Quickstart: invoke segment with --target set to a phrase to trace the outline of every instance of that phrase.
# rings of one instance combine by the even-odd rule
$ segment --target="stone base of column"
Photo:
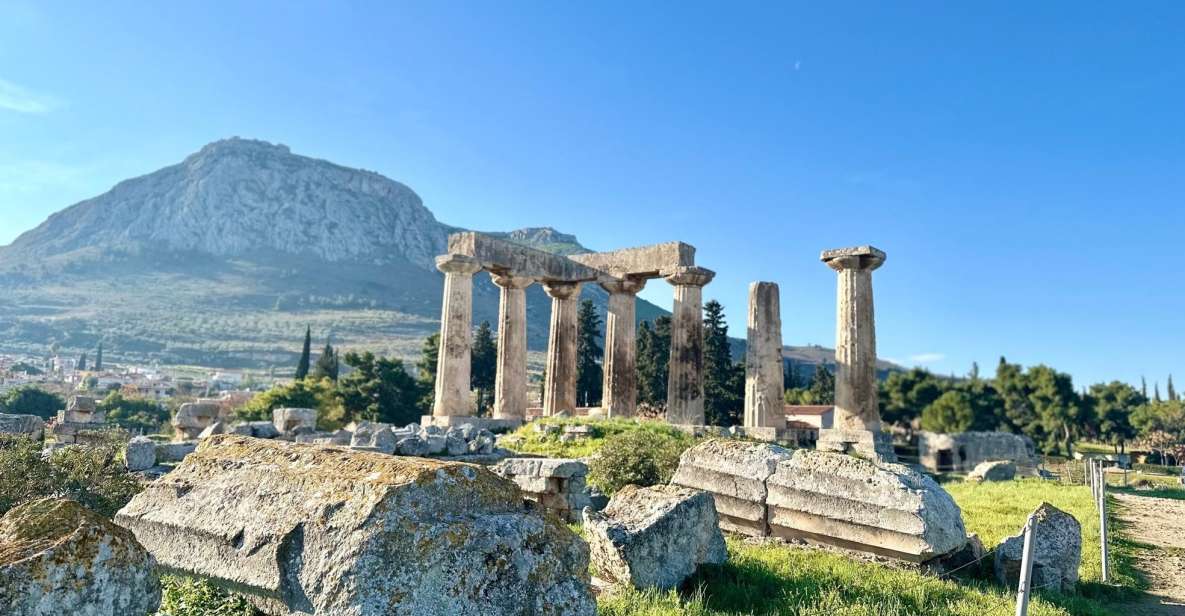
[[[478,429],[485,429],[495,433],[508,432],[516,429],[524,423],[524,419],[516,418],[497,418],[454,415],[445,416],[425,415],[421,417],[421,426],[435,426],[444,429],[461,426],[467,424],[471,424]]]
[[[816,449],[820,451],[830,451],[850,454],[876,462],[898,462],[894,450],[891,435],[882,431],[856,430],[824,429],[819,431],[819,437],[816,443]]]

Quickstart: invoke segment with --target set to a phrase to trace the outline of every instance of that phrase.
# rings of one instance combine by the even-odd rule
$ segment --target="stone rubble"
[[[0,614],[7,616],[44,616],[72,614],[91,616],[144,616],[155,613],[160,604],[161,592],[153,558],[131,533],[72,501],[59,499],[44,499],[17,506],[0,518]]]
[[[1034,588],[1050,588],[1064,592],[1073,591],[1078,581],[1078,572],[1081,561],[1082,534],[1079,522],[1071,515],[1044,501],[1034,512],[1035,524],[1031,583]],[[996,548],[994,570],[997,580],[1010,588],[1015,588],[1018,583],[1023,551],[1024,533],[1023,527],[1018,535],[1006,538]]]
[[[586,483],[588,468],[583,461],[576,459],[542,458],[507,458],[490,468],[493,472],[514,482],[523,493],[524,497],[537,503],[569,522],[578,522],[583,509],[591,505]]]
[[[23,436],[39,442],[44,439],[45,423],[41,418],[34,415],[0,413],[0,434],[6,434]]]
[[[469,615],[594,616],[595,606],[588,580],[588,546],[568,528],[524,501],[514,484],[476,465],[224,435],[207,439],[171,473],[152,483],[117,514],[117,522],[132,531],[164,567],[236,588],[268,612],[288,614],[342,614],[376,616],[392,614]]]
[[[591,562],[600,576],[617,583],[630,584],[640,589],[652,588],[665,589],[677,588],[703,564],[720,565],[727,561],[727,549],[719,527],[712,495],[706,492],[675,486],[663,485],[644,488],[626,486],[615,494],[604,511],[599,513],[586,508],[584,512],[584,528],[590,544]]]
[[[967,475],[966,480],[974,482],[989,481],[1009,481],[1015,478],[1017,471],[1017,467],[1014,462],[1005,460],[997,460],[995,461],[986,461],[979,464]]]

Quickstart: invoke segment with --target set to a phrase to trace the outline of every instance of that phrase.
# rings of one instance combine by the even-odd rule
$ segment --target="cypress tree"
[[[1172,376],[1171,373],[1168,377],[1167,386],[1167,397],[1169,401],[1176,401],[1179,399],[1172,380]]]
[[[434,390],[439,350],[439,332],[435,332],[426,338],[421,348],[421,356],[416,365],[418,372],[417,381],[420,391],[419,405],[423,414],[431,414],[434,398]]]
[[[1162,401],[1159,391],[1159,387],[1158,383],[1154,383],[1154,401],[1158,403]]]
[[[661,408],[665,405],[666,401],[670,346],[670,317],[662,316],[655,319],[654,323],[642,322],[638,327],[636,354],[636,364],[639,401]]]
[[[314,367],[312,374],[314,380],[319,380],[327,378],[337,383],[339,375],[339,359],[334,348],[328,342],[323,350]]]
[[[311,326],[306,327],[306,335],[304,341],[302,352],[295,374],[295,379],[299,381],[304,379],[308,376],[310,368],[311,352]]]
[[[601,363],[603,352],[599,342],[602,321],[590,299],[581,303],[578,315],[577,361],[577,403],[582,406],[594,406],[600,404],[602,396],[602,383],[603,373]]]
[[[704,388],[705,420],[708,424],[721,426],[738,424],[743,396],[743,377],[737,392],[734,364],[732,358],[727,326],[722,305],[714,299],[704,304]]]
[[[833,373],[827,367],[825,363],[820,363],[816,368],[812,378],[809,390],[813,403],[821,405],[834,405],[835,382]]]
[[[1141,379],[1141,395],[1146,399],[1148,398],[1148,394],[1145,377],[1142,374]]]
[[[103,368],[103,346],[102,342],[100,342],[97,349],[97,353],[96,357],[94,370],[102,372]]]
[[[87,368],[88,355],[87,352],[83,352],[80,357],[77,363],[76,370],[79,371],[85,371]]]
[[[483,321],[476,332],[471,353],[471,387],[478,391],[477,407],[480,415],[492,405],[497,363],[497,347],[488,321]]]

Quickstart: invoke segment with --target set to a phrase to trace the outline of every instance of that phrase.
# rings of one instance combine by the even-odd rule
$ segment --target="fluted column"
[[[527,353],[525,288],[534,282],[533,278],[501,274],[491,274],[492,281],[501,289],[498,328],[497,366],[493,415],[494,419],[514,419],[521,420],[525,417],[527,405]]]
[[[472,276],[482,268],[474,258],[462,255],[443,255],[436,259],[437,266],[445,275],[438,359],[434,396],[433,416],[473,415],[475,410],[470,394],[472,296]]]
[[[666,418],[670,424],[701,425],[705,424],[703,370],[703,342],[702,287],[710,282],[715,273],[702,267],[682,267],[666,278],[674,287],[674,298],[671,328],[671,345],[668,384],[668,394]]]
[[[600,284],[609,294],[606,322],[605,347],[603,365],[603,406],[608,417],[629,417],[634,416],[637,400],[636,353],[636,294],[645,286],[645,278],[626,278]]]
[[[564,411],[572,413],[576,407],[577,338],[578,330],[577,304],[581,284],[576,282],[543,282],[544,289],[552,299],[549,339],[547,354],[543,410],[545,417]]]
[[[784,427],[785,417],[782,411],[784,403],[784,376],[783,372],[779,290],[777,284],[770,282],[752,282],[749,287],[747,334],[744,427]]]

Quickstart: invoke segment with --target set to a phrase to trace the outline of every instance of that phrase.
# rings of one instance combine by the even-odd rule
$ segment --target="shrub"
[[[609,495],[627,485],[650,486],[668,482],[677,467],[680,455],[693,443],[691,437],[644,430],[637,430],[614,435],[607,439],[589,466],[589,482]]]
[[[155,616],[254,616],[260,614],[244,598],[231,595],[207,582],[185,578],[167,576],[162,579],[162,599],[160,611]]]
[[[43,456],[40,444],[25,437],[0,439],[0,515],[25,501],[46,497],[69,498],[102,515],[111,517],[143,488],[138,480],[127,471],[122,460],[122,443],[111,441],[97,445],[63,447]]]

